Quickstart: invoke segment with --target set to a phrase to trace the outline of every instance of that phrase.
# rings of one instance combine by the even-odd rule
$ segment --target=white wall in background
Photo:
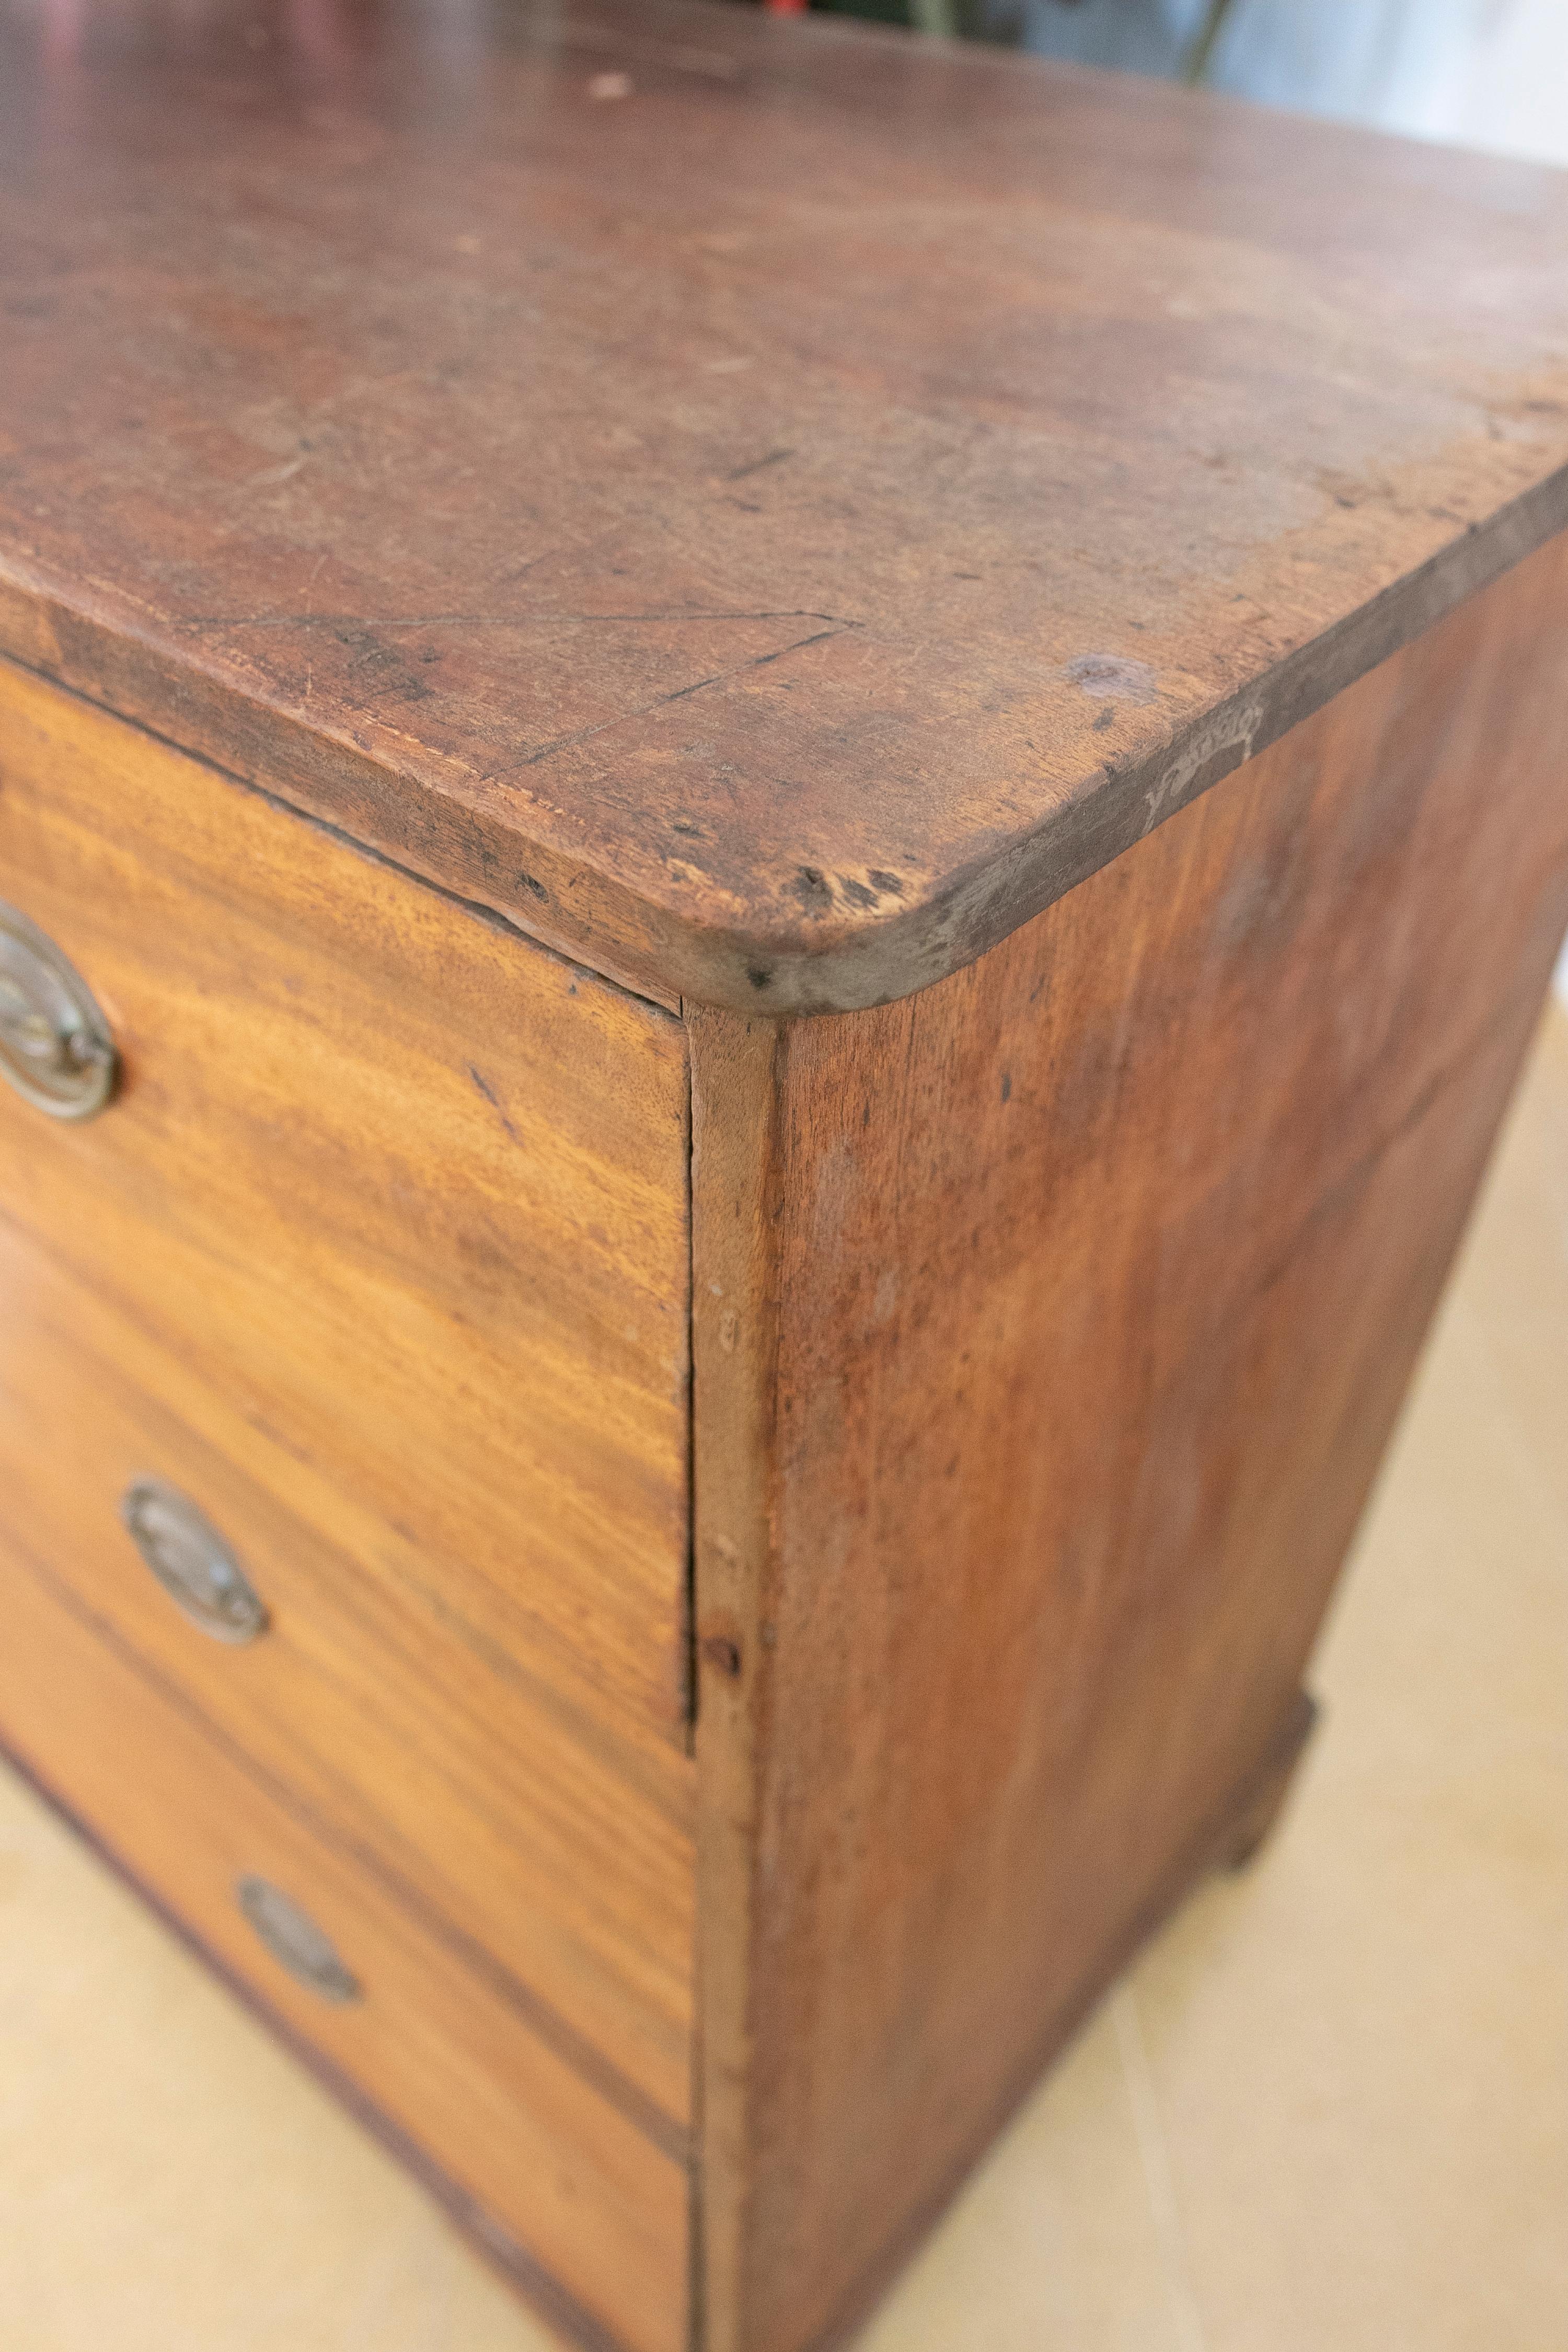
[[[1485,15],[1459,87],[1451,92],[1447,118],[1435,126],[1438,132],[1471,143],[1568,165],[1568,0],[1494,0]]]
[[[1568,163],[1568,0],[1235,0],[1210,70],[1215,84],[1269,102]],[[1154,74],[1174,73],[1208,12],[1202,0],[1022,0],[1024,37],[1029,47],[1061,57]]]
[[[1274,103],[1300,106],[1416,135],[1452,140],[1568,163],[1568,0],[1237,0],[1216,54],[1213,76],[1215,83]]]

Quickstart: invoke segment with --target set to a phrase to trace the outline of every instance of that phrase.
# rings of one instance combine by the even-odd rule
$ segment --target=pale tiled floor
[[[1552,1013],[1314,1675],[1328,1717],[1279,1838],[1251,1874],[1209,1886],[1154,1945],[1015,2125],[865,2335],[858,2352],[1568,2352],[1568,1015]],[[0,1778],[0,2352],[546,2352],[549,2343],[409,2185],[19,1788]]]

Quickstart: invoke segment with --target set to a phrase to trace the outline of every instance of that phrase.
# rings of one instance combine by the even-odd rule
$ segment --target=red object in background
[[[765,0],[765,5],[769,13],[786,14],[805,13],[809,5],[809,0]]]

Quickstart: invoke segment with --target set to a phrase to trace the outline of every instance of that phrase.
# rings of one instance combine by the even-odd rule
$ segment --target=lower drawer
[[[686,2170],[539,2038],[426,1927],[254,1779],[241,1758],[201,1730],[178,1694],[127,1652],[114,1630],[6,1528],[0,1530],[0,1738],[235,1977],[428,2158],[479,2216],[545,2305],[588,2343],[616,2340],[637,2352],[678,2352],[686,2340],[688,2188]]]
[[[578,2072],[598,2080],[649,2134],[682,2154],[689,2108],[694,1872],[689,1811],[692,1761],[664,1742],[641,1748],[551,1702],[486,1641],[434,1563],[381,1547],[334,1516],[333,1500],[100,1286],[84,1282],[0,1215],[0,1519],[148,1673],[179,1693],[214,1736],[241,1753],[253,1777],[296,1801],[322,1836],[440,1927],[461,1961],[489,1978]],[[240,1645],[208,1638],[148,1570],[121,1519],[127,1498],[148,1478],[176,1489],[226,1540],[266,1608],[265,1632]]]

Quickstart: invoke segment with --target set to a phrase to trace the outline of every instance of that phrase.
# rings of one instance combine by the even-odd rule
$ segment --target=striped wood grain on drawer
[[[584,2342],[642,2352],[683,2352],[687,2319],[687,2171],[571,2066],[374,1880],[331,1849],[125,1653],[115,1636],[7,1532],[0,1532],[5,1620],[0,1646],[0,1716],[5,1745],[220,1963],[428,2159],[482,2218],[481,2228],[542,2302]],[[297,1914],[314,1945],[305,1981],[277,1956]]]
[[[682,1024],[144,734],[6,664],[0,664],[0,893],[54,940],[100,1000],[124,1058],[120,1097],[85,1125],[58,1125],[0,1087],[0,1207],[160,1340],[243,1414],[274,1455],[270,1482],[356,1558],[414,1591],[574,1714],[642,1741],[685,1739],[688,1322],[687,1075]]]
[[[428,1588],[412,1584],[309,1511],[310,1494],[279,1496],[268,1447],[216,1391],[116,1303],[70,1275],[0,1217],[0,1515],[28,1551],[149,1670],[163,1679],[262,1777],[309,1811],[320,1834],[411,1904],[539,2032],[668,2147],[683,2148],[689,2103],[694,1879],[691,1759],[671,1744],[622,1741],[551,1704]],[[209,1555],[174,1559],[171,1590],[144,1561],[122,1518],[128,1496],[151,1477],[169,1507],[196,1512],[220,1546],[225,1577],[243,1576],[256,1601],[238,1622],[247,1641],[214,1640],[187,1595]]]

